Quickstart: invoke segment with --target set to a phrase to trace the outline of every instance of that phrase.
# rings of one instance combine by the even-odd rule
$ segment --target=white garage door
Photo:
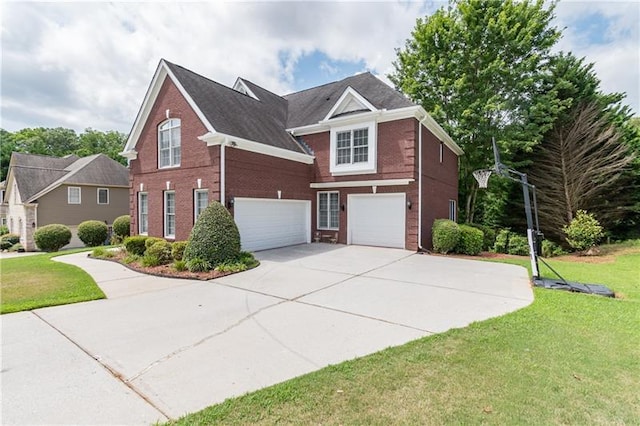
[[[234,218],[238,226],[243,250],[254,251],[263,250],[310,242],[311,201],[301,200],[284,200],[249,198],[234,198]]]
[[[384,194],[348,195],[348,244],[366,245],[386,247],[405,248],[405,224],[406,218],[405,193],[398,194]]]

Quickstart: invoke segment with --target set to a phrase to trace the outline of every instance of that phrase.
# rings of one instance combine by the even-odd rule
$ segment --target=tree
[[[78,147],[75,151],[75,154],[81,157],[98,153],[102,153],[119,162],[124,165],[127,164],[126,159],[118,154],[123,151],[126,140],[126,135],[120,132],[112,131],[103,132],[87,128],[79,137],[79,142]]]
[[[396,86],[433,116],[465,151],[460,162],[460,196],[464,203],[464,215],[467,222],[473,222],[478,187],[472,175],[473,170],[490,167],[491,157],[491,137],[496,136],[506,161],[519,151],[530,152],[553,122],[559,107],[554,94],[541,90],[541,82],[549,57],[549,50],[559,38],[560,32],[551,25],[555,3],[546,8],[543,1],[462,0],[439,10],[432,15],[418,20],[410,38],[403,49],[397,51],[396,71],[388,76]]]
[[[0,129],[0,181],[5,180],[12,152],[16,150],[16,146],[13,138],[13,134],[3,129]]]
[[[26,153],[53,156],[59,157],[73,153],[78,147],[78,136],[73,129],[57,128],[28,128],[20,130],[14,133],[13,137],[15,142],[17,151]]]
[[[621,140],[621,133],[602,111],[602,107],[595,102],[577,105],[569,116],[551,131],[536,151],[535,167],[531,168],[530,176],[537,188],[540,219],[546,232],[557,238],[561,237],[563,228],[569,224],[578,210],[587,210],[596,216],[602,224],[610,223],[621,214],[620,208],[629,202],[628,198],[619,196],[620,181],[633,160],[626,145]],[[610,196],[615,192],[616,197]]]

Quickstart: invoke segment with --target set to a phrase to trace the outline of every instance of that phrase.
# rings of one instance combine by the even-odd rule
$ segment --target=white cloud
[[[317,51],[322,53],[331,61],[353,61],[381,76],[391,72],[396,48],[403,46],[415,24],[414,20],[444,3],[403,2],[308,2],[104,3],[3,3],[2,19],[2,126],[10,130],[38,126],[64,126],[80,130],[86,127],[129,131],[154,71],[161,57],[227,85],[232,85],[238,75],[277,93],[291,92],[300,76],[297,66],[302,58]],[[568,29],[563,46],[595,62],[605,90],[628,92],[635,110],[639,112],[637,83],[638,61],[637,12],[634,36],[624,44],[625,28],[634,28],[633,6],[626,5],[626,13],[614,3],[597,8],[617,23],[610,27],[610,45],[594,48],[581,44],[580,35]],[[579,14],[581,7],[565,7],[562,2],[558,8],[559,22],[571,23],[571,14]]]

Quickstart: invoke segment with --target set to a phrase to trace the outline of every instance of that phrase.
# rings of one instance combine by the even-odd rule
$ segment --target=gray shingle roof
[[[288,113],[287,128],[292,128],[315,124],[324,119],[346,89],[350,86],[361,95],[376,108],[389,110],[412,106],[416,105],[401,94],[368,72],[366,72],[335,82],[283,96],[288,102]]]
[[[15,180],[23,202],[30,202],[32,197],[46,190],[51,190],[63,183],[114,186],[129,186],[128,169],[105,155],[99,154],[81,158],[73,155],[62,158],[13,152],[10,164],[10,172]]]
[[[274,100],[277,95],[264,96],[268,91],[260,88],[252,83],[248,84],[253,92],[254,87],[260,94],[256,93],[260,101],[172,63],[165,61],[171,71],[194,101],[204,115],[214,128],[218,132],[305,154],[303,149],[285,129],[282,102]]]
[[[196,104],[206,118],[216,131],[226,134],[297,152],[308,153],[285,129],[315,124],[324,118],[346,89],[350,86],[377,108],[391,110],[415,105],[401,94],[368,72],[350,77],[331,83],[283,96],[277,95],[245,79],[239,79],[257,96],[258,100],[193,72],[180,66],[164,60],[165,63]]]

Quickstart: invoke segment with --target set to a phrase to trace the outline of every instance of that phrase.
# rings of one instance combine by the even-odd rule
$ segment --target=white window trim
[[[450,198],[449,203],[449,219],[455,222],[457,222],[457,204],[456,200],[451,200]]]
[[[173,152],[173,148],[171,136],[171,130],[177,128],[181,130],[181,120],[177,118],[171,118],[164,121],[157,126],[157,159],[158,169],[164,169],[180,167],[180,164],[182,160],[182,154],[180,162],[174,164]],[[169,132],[170,137],[169,146],[169,165],[161,166],[160,141],[161,127],[167,123],[171,122],[177,122],[177,125],[170,126],[166,129],[161,130]],[[180,151],[182,146],[182,134],[180,134]]]
[[[335,231],[339,231],[339,224],[340,220],[338,216],[338,227],[320,227],[320,194],[327,194],[327,207],[328,209],[327,224],[330,225],[330,213],[331,211],[329,202],[330,198],[330,194],[338,194],[338,215],[340,210],[340,198],[339,191],[318,191],[317,194],[316,225],[318,230]]]
[[[338,127],[332,127],[330,133],[330,173],[335,176],[344,175],[369,174],[373,174],[377,172],[377,125],[375,121],[367,122]],[[356,130],[368,128],[368,162],[344,164],[336,165],[337,156],[337,133]]]
[[[174,194],[174,229],[177,225],[176,218],[176,209],[177,205],[175,197],[175,191],[164,191],[163,196],[163,232],[164,238],[175,239],[175,228],[174,230],[174,234],[167,234],[167,219],[168,218],[167,211],[167,194]]]
[[[97,188],[97,193],[96,191],[97,199],[97,204],[100,205],[108,205],[110,201],[110,199],[109,188]],[[106,191],[107,196],[106,197],[106,203],[101,203],[100,200],[100,191],[102,190]]]
[[[148,235],[148,227],[149,221],[148,223],[149,215],[149,204],[148,193],[146,192],[138,192],[138,234],[141,235]],[[147,213],[146,211],[147,219],[147,230],[144,232],[142,232],[142,226],[141,228],[142,220],[142,213],[140,207],[141,205],[140,200],[143,195],[147,197]]]
[[[82,203],[81,200],[81,187],[74,187],[70,186],[69,188],[68,186],[68,204],[76,205],[80,205]],[[78,191],[78,202],[72,202],[71,199],[71,193],[72,189],[77,189]]]
[[[194,204],[194,225],[199,215],[197,210],[198,206],[198,194],[202,193],[206,193],[207,195],[207,207],[209,203],[208,195],[209,191],[208,189],[198,189],[194,190],[194,198],[193,196]]]

